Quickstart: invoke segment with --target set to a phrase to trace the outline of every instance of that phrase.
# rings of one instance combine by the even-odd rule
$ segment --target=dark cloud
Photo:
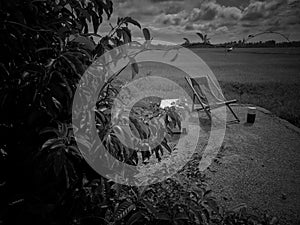
[[[172,2],[169,1],[167,2],[162,3],[162,7],[165,14],[175,14],[181,12],[183,9],[182,2]]]
[[[203,13],[201,17],[202,20],[211,20],[215,18],[218,13],[219,9],[218,5],[213,3],[212,3],[210,4],[209,4],[202,8],[203,12]]]
[[[217,3],[223,6],[230,7],[234,7],[243,8],[247,6],[248,4],[249,6],[249,0],[216,0]]]

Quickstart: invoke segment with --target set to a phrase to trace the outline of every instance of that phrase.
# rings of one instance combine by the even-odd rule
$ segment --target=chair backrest
[[[203,100],[206,103],[210,102],[211,103],[221,102],[225,100],[221,93],[219,93],[219,89],[215,87],[214,91],[213,88],[212,90],[213,84],[210,85],[208,78],[203,76],[204,77],[190,78],[189,78],[194,88]],[[218,93],[215,92],[217,91]]]
[[[207,104],[208,102],[208,101],[205,95],[202,91],[201,87],[200,87],[199,83],[198,83],[192,78],[187,78],[190,82],[190,86],[191,84],[194,90],[193,91],[197,93],[197,94],[200,98],[202,103],[203,103]],[[193,93],[194,95],[196,94],[194,93]]]

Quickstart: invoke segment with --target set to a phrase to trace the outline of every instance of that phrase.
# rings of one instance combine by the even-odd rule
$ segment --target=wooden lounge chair
[[[235,119],[228,122],[235,122],[239,123],[240,121],[239,119],[231,107],[230,104],[235,103],[238,101],[236,100],[225,100],[221,95],[217,96],[212,91],[208,82],[209,77],[196,77],[198,78],[185,77],[186,80],[193,92],[193,100],[192,111],[195,111],[204,110],[207,115],[211,121],[211,115],[210,110],[214,108],[217,108],[226,105],[230,111],[233,115]],[[198,100],[199,104],[197,106],[195,100]]]

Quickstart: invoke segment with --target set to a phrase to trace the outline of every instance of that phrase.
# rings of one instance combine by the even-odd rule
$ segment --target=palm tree
[[[210,38],[208,38],[207,34],[203,34],[198,32],[196,34],[200,37],[203,42],[203,44],[210,44]]]
[[[183,38],[185,41],[184,45],[190,45],[190,43],[189,39],[185,38]]]

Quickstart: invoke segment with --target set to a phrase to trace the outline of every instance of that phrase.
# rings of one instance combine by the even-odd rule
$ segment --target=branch
[[[274,33],[272,34],[277,34],[281,36],[289,42],[290,42],[289,38],[283,34],[279,32],[271,31],[264,31],[253,35],[249,35],[249,37],[244,41],[246,42],[253,38],[254,38],[261,35],[270,33],[270,34]]]
[[[102,36],[98,34],[92,33],[89,33],[85,34],[80,34],[80,36],[88,36],[86,37],[90,36],[94,36],[97,37],[102,38]]]

